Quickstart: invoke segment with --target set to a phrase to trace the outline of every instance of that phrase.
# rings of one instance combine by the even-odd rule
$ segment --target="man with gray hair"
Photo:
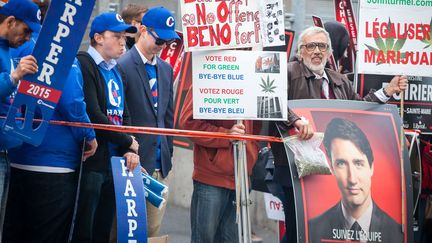
[[[366,96],[362,98],[355,92],[351,82],[343,75],[330,69],[325,68],[328,58],[333,52],[329,34],[325,29],[318,27],[310,27],[301,33],[297,47],[297,55],[298,61],[289,63],[288,68],[289,75],[288,76],[289,91],[288,95],[289,99],[333,99],[362,100],[383,103],[387,102],[392,95],[406,89],[408,82],[406,76],[395,76],[390,82],[388,86],[377,91],[372,91]]]
[[[392,95],[404,91],[408,86],[407,76],[395,76],[386,87],[376,91],[372,91],[363,98],[356,93],[350,80],[344,75],[330,69],[325,68],[328,58],[332,53],[331,42],[329,34],[326,30],[320,27],[309,27],[300,34],[298,45],[297,60],[288,63],[288,100],[305,99],[331,99],[354,100],[362,100],[371,102],[386,103]],[[290,179],[291,175],[284,146],[282,143],[272,143],[272,149],[275,161],[274,180],[282,185],[286,197],[282,199],[284,206],[287,242],[297,242],[296,235],[296,217],[293,191]],[[299,131],[298,136],[303,139],[308,139],[312,137],[313,133],[312,127],[306,122],[302,120],[289,109],[288,121],[277,124],[288,129],[294,126]],[[269,127],[270,135],[279,136],[276,126],[276,122],[272,122]]]

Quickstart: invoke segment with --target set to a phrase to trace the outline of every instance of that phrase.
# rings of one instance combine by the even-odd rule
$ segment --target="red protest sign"
[[[218,49],[237,48],[241,48],[257,46],[260,42],[260,14],[258,1],[231,1],[207,0],[204,2],[186,0],[181,2],[181,22],[183,28],[185,51]]]
[[[164,60],[169,63],[172,67],[173,68],[173,72],[174,80],[176,80],[180,72],[181,65],[182,63],[184,46],[183,45],[183,34],[179,32],[177,32],[181,39],[176,41],[169,45],[161,51],[160,58]]]
[[[352,5],[350,0],[334,0],[334,3],[336,20],[344,25],[348,32],[350,39],[350,43],[348,47],[347,54],[347,58],[341,60],[347,64],[344,65],[350,71],[354,70],[354,65],[356,57],[357,43],[357,29],[355,19],[353,12]]]

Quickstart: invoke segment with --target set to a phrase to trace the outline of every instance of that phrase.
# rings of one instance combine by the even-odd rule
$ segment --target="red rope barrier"
[[[282,139],[280,138],[270,136],[254,135],[247,134],[243,135],[236,135],[218,132],[212,132],[198,131],[175,129],[159,128],[149,127],[127,126],[110,125],[104,124],[99,124],[76,122],[70,122],[64,121],[52,120],[48,123],[55,125],[70,126],[74,127],[89,128],[118,132],[133,133],[144,134],[163,135],[167,135],[181,137],[213,138],[227,139],[236,140],[257,141],[278,142],[282,142]],[[41,122],[41,119],[34,119],[34,121]],[[5,119],[5,117],[0,116],[0,119]],[[22,120],[24,118],[16,118]]]

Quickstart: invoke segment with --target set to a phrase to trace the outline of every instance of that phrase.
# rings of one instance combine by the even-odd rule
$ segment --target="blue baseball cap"
[[[155,7],[148,10],[144,15],[142,19],[142,24],[151,29],[155,31],[159,38],[166,40],[173,39],[180,39],[178,35],[175,31],[175,21],[174,17],[169,10],[161,6],[159,7]]]
[[[10,0],[0,8],[0,14],[8,16],[13,16],[17,19],[22,21],[27,24],[30,29],[35,32],[39,32],[41,28],[40,19],[41,21],[41,12],[36,4],[29,0]]]
[[[92,38],[94,37],[95,33],[101,33],[105,31],[120,32],[125,31],[129,33],[136,33],[138,29],[134,26],[126,24],[123,19],[119,14],[112,12],[106,12],[108,13],[103,13],[95,17],[91,25],[90,34],[89,32],[89,37]]]

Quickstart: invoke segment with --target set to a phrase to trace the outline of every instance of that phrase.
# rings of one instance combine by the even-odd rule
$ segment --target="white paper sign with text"
[[[271,120],[287,120],[287,61],[286,53],[282,52],[240,51],[205,51],[203,52],[192,52],[193,94],[193,111],[194,119],[228,119]]]
[[[282,201],[278,198],[269,193],[264,193],[264,197],[266,213],[268,218],[274,220],[285,221],[285,219]]]
[[[417,76],[432,76],[432,42],[431,38],[432,32],[432,0],[383,1],[365,0],[361,0],[360,5],[358,45],[358,73],[395,75],[402,74]]]

